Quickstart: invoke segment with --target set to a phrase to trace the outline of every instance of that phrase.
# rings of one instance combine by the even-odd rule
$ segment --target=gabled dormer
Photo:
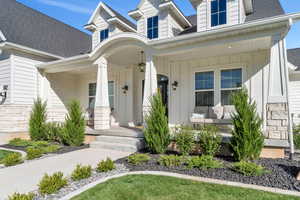
[[[86,24],[84,28],[92,32],[93,43],[93,48],[99,44],[99,43],[108,38],[118,33],[123,32],[136,32],[136,25],[131,22],[124,17],[119,13],[104,3],[100,2],[93,14],[89,20],[87,26]]]
[[[172,0],[141,0],[136,10],[131,11],[127,14],[137,21],[137,32],[151,39],[160,39],[167,38],[175,36],[185,29],[192,26],[189,21],[175,4]]]
[[[253,4],[252,0],[190,0],[192,4],[197,11],[197,31],[199,32],[221,27],[224,26],[239,24],[244,23],[247,15],[253,12]]]

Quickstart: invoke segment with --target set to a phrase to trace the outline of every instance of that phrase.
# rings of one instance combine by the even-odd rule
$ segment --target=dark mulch
[[[84,149],[89,148],[89,145],[87,144],[77,147],[69,146],[61,146],[61,148],[56,152],[50,154],[63,154],[75,151]],[[26,148],[28,147],[20,147],[14,146],[7,144],[3,145],[0,145],[0,147],[1,147],[14,150],[18,150],[26,152]]]
[[[233,171],[231,168],[233,161],[232,157],[218,157],[217,159],[223,161],[225,167],[221,169],[214,169],[206,170],[192,169],[190,170],[185,168],[185,166],[175,167],[170,168],[160,165],[156,162],[160,155],[151,155],[151,160],[147,163],[135,166],[127,162],[127,158],[118,159],[117,163],[121,163],[125,165],[130,171],[163,171],[189,175],[217,179],[226,180],[236,182],[240,182],[244,183],[284,189],[289,190],[300,191],[300,182],[297,181],[295,177],[300,170],[300,163],[296,161],[291,161],[287,159],[259,159],[256,163],[261,165],[271,172],[258,177],[251,177],[245,176]]]

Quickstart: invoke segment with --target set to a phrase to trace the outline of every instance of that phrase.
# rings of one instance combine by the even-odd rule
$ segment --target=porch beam
[[[110,114],[111,112],[109,103],[108,86],[108,64],[106,58],[102,57],[100,57],[94,64],[98,65],[97,76],[96,99],[95,97],[94,121],[95,130],[105,130],[110,129]]]
[[[157,70],[154,64],[153,57],[153,52],[149,51],[146,51],[146,60],[145,79],[144,93],[143,104],[143,116],[145,120],[145,117],[149,111],[151,106],[150,101],[151,97],[157,93]]]

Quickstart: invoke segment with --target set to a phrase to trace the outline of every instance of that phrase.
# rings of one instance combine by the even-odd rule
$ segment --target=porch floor
[[[110,128],[112,129],[106,130],[96,130],[90,127],[87,127],[86,130],[86,134],[90,135],[99,136],[103,135],[106,136],[112,136],[125,137],[142,138],[144,137],[143,132],[141,128],[127,127],[114,126]]]

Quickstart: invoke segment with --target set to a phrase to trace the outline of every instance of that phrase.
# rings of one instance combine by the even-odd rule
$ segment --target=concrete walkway
[[[129,155],[131,153],[102,149],[86,149],[69,153],[46,158],[15,166],[6,168],[0,169],[0,199],[6,199],[8,195],[10,195],[15,192],[25,193],[38,189],[37,185],[45,173],[51,174],[60,171],[69,176],[77,164],[89,165],[96,166],[99,161],[105,159],[109,157],[114,160],[124,157]]]

